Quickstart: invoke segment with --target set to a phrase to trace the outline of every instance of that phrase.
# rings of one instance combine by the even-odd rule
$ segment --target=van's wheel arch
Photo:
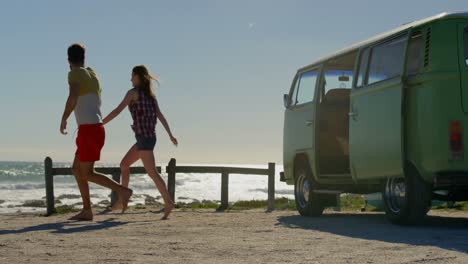
[[[307,216],[311,217],[318,216],[322,215],[324,208],[323,202],[319,194],[313,192],[316,185],[311,172],[309,162],[307,158],[303,156],[299,156],[295,158],[294,171],[294,190],[296,207],[299,213],[303,216]]]
[[[430,205],[432,193],[432,186],[422,178],[415,166],[410,162],[406,162],[404,171],[405,175],[404,178],[394,178],[396,177],[387,178],[382,184],[382,194],[384,207],[387,218],[394,224],[405,225],[417,224],[421,221],[430,209]]]

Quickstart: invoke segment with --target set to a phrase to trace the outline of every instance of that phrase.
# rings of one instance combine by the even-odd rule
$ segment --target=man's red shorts
[[[76,139],[76,143],[77,147],[76,155],[81,162],[94,162],[100,160],[100,154],[105,142],[105,131],[104,127],[101,123],[99,124],[90,124],[80,125],[78,129],[78,135]]]

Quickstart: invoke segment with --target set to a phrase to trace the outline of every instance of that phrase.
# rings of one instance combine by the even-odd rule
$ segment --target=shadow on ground
[[[468,253],[468,218],[441,217],[437,216],[428,216],[417,226],[401,226],[393,225],[388,222],[383,214],[326,214],[320,217],[314,218],[303,217],[298,215],[279,217],[277,225],[281,225],[291,228],[298,228],[330,233],[342,236],[361,239],[404,244],[419,246],[433,246],[445,249]]]
[[[14,230],[0,230],[0,235],[13,234],[19,234],[31,232],[42,231],[51,231],[51,233],[64,234],[69,234],[79,232],[86,232],[107,229],[118,226],[127,224],[128,222],[115,221],[113,218],[102,221],[92,222],[72,222],[68,221],[64,222],[50,223],[36,225]]]

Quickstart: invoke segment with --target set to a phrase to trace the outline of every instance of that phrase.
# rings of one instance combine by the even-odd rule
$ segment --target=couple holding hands
[[[113,205],[112,210],[120,210],[124,213],[127,208],[132,192],[128,187],[129,182],[130,166],[141,158],[147,174],[151,177],[162,196],[165,204],[163,219],[167,219],[175,205],[171,199],[164,182],[156,169],[155,160],[153,151],[156,143],[155,128],[158,118],[167,132],[173,144],[177,146],[177,139],[173,136],[168,123],[160,110],[153,88],[152,82],[156,81],[159,86],[159,81],[149,73],[148,69],[144,65],[134,66],[131,75],[131,81],[133,88],[129,90],[120,104],[103,119],[101,112],[101,87],[96,73],[90,68],[85,66],[85,47],[80,44],[73,44],[68,49],[68,59],[70,66],[70,71],[68,75],[69,92],[60,126],[60,132],[66,135],[67,120],[73,111],[79,128],[76,140],[77,148],[72,166],[72,170],[80,191],[83,203],[83,208],[81,212],[70,218],[70,220],[87,221],[93,220],[93,214],[91,206],[88,181],[101,185],[115,191],[118,195],[118,201]],[[128,106],[133,120],[132,128],[135,134],[136,142],[129,150],[120,162],[122,185],[103,174],[96,172],[94,168],[95,162],[100,160],[100,153],[105,143],[105,131],[104,126],[120,114]]]

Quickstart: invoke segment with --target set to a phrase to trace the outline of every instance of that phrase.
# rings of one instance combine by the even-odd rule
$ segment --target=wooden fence
[[[228,193],[229,195],[229,178],[230,174],[239,174],[262,175],[268,176],[268,196],[267,211],[271,211],[274,209],[275,191],[275,163],[268,163],[268,169],[254,168],[231,167],[213,166],[176,166],[176,159],[171,159],[166,168],[166,171],[168,175],[167,186],[168,191],[173,201],[175,200],[176,173],[194,173],[201,174],[212,173],[221,174],[221,203],[218,210],[222,211],[228,208],[229,202]],[[57,175],[73,175],[71,168],[54,168],[52,159],[48,157],[44,160],[45,176],[46,201],[47,207],[47,215],[51,215],[55,211],[54,196],[53,177]],[[120,182],[120,168],[116,167],[99,167],[95,170],[104,174],[110,174],[115,181]],[[130,174],[146,174],[144,167],[130,167]],[[115,203],[117,196],[113,191],[111,194],[111,204]],[[161,167],[157,167],[158,172],[161,172]]]

